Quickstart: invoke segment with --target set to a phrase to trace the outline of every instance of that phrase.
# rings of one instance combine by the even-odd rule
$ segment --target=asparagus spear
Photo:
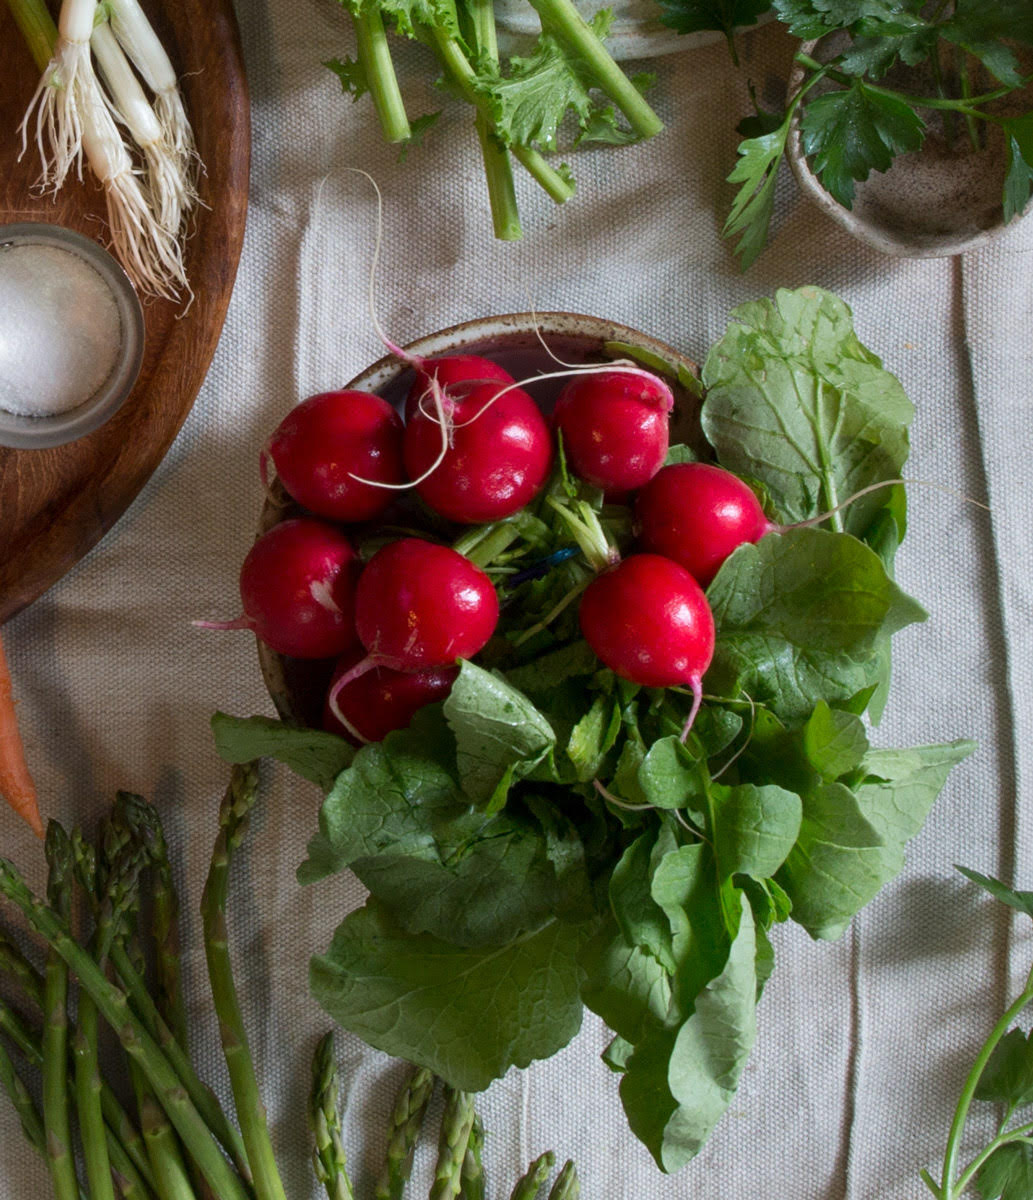
[[[41,1155],[46,1158],[46,1138],[42,1119],[28,1090],[18,1075],[13,1062],[6,1048],[0,1042],[0,1085],[7,1094],[16,1111],[26,1138]]]
[[[485,1200],[485,1180],[482,1162],[482,1155],[484,1140],[484,1130],[479,1116],[475,1113],[468,1144],[462,1167],[461,1180],[460,1200]]]
[[[509,1200],[535,1200],[553,1167],[555,1160],[553,1151],[547,1151],[539,1157],[533,1161],[524,1176],[516,1183]]]
[[[338,1106],[339,1084],[334,1057],[332,1032],[328,1032],[318,1043],[312,1065],[313,1083],[309,1101],[309,1123],[314,1136],[313,1165],[317,1179],[325,1186],[329,1200],[354,1200],[354,1195],[347,1172],[346,1158],[341,1138],[340,1116]]]
[[[24,993],[37,1007],[42,1008],[44,1002],[43,997],[44,989],[41,975],[16,944],[4,933],[0,930],[0,974],[4,974],[16,981]]]
[[[580,1183],[576,1169],[572,1160],[567,1160],[561,1170],[548,1195],[548,1200],[579,1200],[580,1194]]]
[[[79,1190],[73,1154],[68,1097],[68,967],[52,949],[47,956],[43,996],[42,1075],[42,1096],[47,1155],[56,1200],[74,1200]],[[71,901],[72,847],[67,833],[57,821],[48,822],[45,840],[45,851],[49,867],[47,893],[50,904],[63,919],[69,919]]]
[[[376,1187],[374,1200],[401,1200],[412,1169],[413,1156],[424,1118],[434,1087],[434,1076],[428,1069],[419,1067],[407,1078],[397,1098],[391,1120],[385,1163]]]
[[[174,881],[164,832],[156,810],[150,809],[154,817],[153,840],[149,848],[153,880],[151,892],[151,928],[155,946],[155,963],[158,994],[157,1005],[166,1023],[184,1050],[188,1049],[186,1016],[182,990],[178,921],[179,901]]]
[[[450,1087],[445,1088],[445,1107],[442,1119],[435,1176],[429,1195],[429,1200],[455,1200],[461,1190],[461,1175],[475,1117],[472,1095]]]
[[[141,1135],[110,1086],[102,1083],[101,1102],[105,1124],[110,1136],[108,1140],[114,1139],[148,1186],[153,1182]],[[41,1034],[29,1028],[7,1004],[0,999],[0,1032],[5,1033],[31,1063],[42,1071],[44,1066],[44,1055]],[[74,1076],[74,1063],[66,1060],[65,1086]]]
[[[235,765],[220,808],[219,829],[201,902],[206,957],[214,1004],[219,1017],[220,1034],[240,1126],[258,1200],[286,1200],[269,1135],[265,1108],[262,1102],[233,978],[228,946],[226,914],[230,862],[246,831],[250,812],[256,798],[258,777],[257,763]]]
[[[127,995],[107,980],[87,952],[76,943],[64,921],[32,893],[12,863],[0,857],[0,895],[7,897],[23,915],[31,927],[59,953],[79,980],[83,992],[94,1000],[100,1013],[116,1033],[128,1054],[140,1063],[151,1085],[191,1154],[221,1200],[250,1200],[245,1187],[224,1158],[211,1132],[198,1112],[165,1054],[130,1006]]]

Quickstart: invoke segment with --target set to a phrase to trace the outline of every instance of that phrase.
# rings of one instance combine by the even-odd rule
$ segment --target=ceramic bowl
[[[622,355],[612,344],[626,343],[671,366],[669,381],[676,397],[671,429],[671,442],[684,442],[704,453],[698,417],[700,400],[691,388],[677,382],[677,372],[698,375],[696,364],[671,347],[639,331],[595,317],[561,312],[507,314],[472,320],[420,338],[405,348],[416,356],[433,357],[456,353],[476,354],[497,360],[520,380],[558,368],[542,345],[542,339],[554,355],[568,362],[602,362]],[[310,726],[320,725],[323,699],[334,662],[283,657],[259,641],[258,654],[263,680],[282,719]],[[401,408],[414,376],[411,369],[394,356],[384,356],[347,383],[345,388],[377,392]],[[303,512],[274,485],[260,512],[258,534],[264,533],[277,523]],[[564,381],[549,381],[528,388],[547,410]]]
[[[116,305],[121,333],[117,355],[108,376],[91,397],[76,407],[61,413],[37,417],[12,413],[0,408],[0,446],[18,449],[44,449],[68,443],[100,427],[119,409],[133,388],[141,367],[145,336],[144,317],[136,291],[120,264],[97,242],[71,229],[44,223],[19,223],[0,227],[0,255],[9,247],[29,245],[47,245],[75,254],[96,271],[107,286]]]
[[[999,129],[985,122],[986,146],[978,151],[959,149],[965,134],[960,130],[953,146],[948,144],[933,124],[920,151],[898,155],[887,172],[872,172],[867,180],[856,183],[853,207],[847,210],[826,191],[810,166],[802,146],[800,119],[806,99],[793,116],[787,146],[787,157],[800,189],[837,223],[857,239],[888,255],[922,258],[951,256],[982,246],[1008,228],[1003,219],[1002,192],[1007,166],[1007,147]],[[823,62],[838,52],[833,39],[804,43],[802,51]],[[805,77],[805,68],[796,64],[789,82],[790,99],[797,93]],[[1026,107],[1033,106],[1033,88],[1025,91]],[[930,94],[920,80],[916,94]]]

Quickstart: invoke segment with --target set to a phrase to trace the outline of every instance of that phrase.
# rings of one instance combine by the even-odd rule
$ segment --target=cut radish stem
[[[390,731],[407,727],[417,711],[428,704],[445,699],[460,669],[454,665],[436,666],[413,672],[404,672],[377,665],[345,684],[340,681],[359,662],[362,650],[342,657],[335,668],[329,687],[323,712],[323,728],[359,744],[381,741]]]
[[[494,632],[500,610],[491,579],[479,568],[451,548],[417,538],[405,538],[382,547],[366,564],[356,589],[355,612],[358,634],[374,665],[382,665],[405,671],[450,664],[478,653]],[[355,678],[361,673],[362,663],[352,668]]]
[[[515,382],[511,374],[492,360],[474,355],[457,354],[438,358],[420,359],[416,368],[416,378],[405,401],[405,418],[407,422],[422,405],[424,412],[431,412],[433,408],[431,397],[431,380],[436,379],[440,387],[446,395],[461,394],[475,384],[496,382],[505,384]]]
[[[440,397],[447,430],[436,412],[418,408],[406,426],[403,443],[405,468],[424,501],[439,514],[463,524],[476,524],[502,519],[520,510],[539,492],[547,480],[552,460],[552,442],[547,424],[532,396],[513,385],[503,392],[498,383],[480,384],[461,397]],[[442,445],[447,431],[448,443]]]
[[[388,402],[374,394],[353,390],[319,393],[299,403],[281,422],[268,443],[266,451],[284,488],[296,501],[317,515],[344,522],[366,521],[380,515],[393,500],[391,489],[377,484],[397,485],[403,481],[402,448],[403,425],[400,416]]]
[[[689,571],[703,587],[709,584],[726,558],[741,544],[757,542],[766,534],[779,528],[768,521],[754,492],[742,479],[718,466],[704,463],[679,463],[665,466],[639,491],[635,505],[635,516],[640,529],[639,543],[644,550],[670,558]]]
[[[344,534],[324,522],[308,518],[294,518],[276,525],[256,541],[243,562],[240,575],[240,591],[244,612],[237,620],[222,622],[194,621],[195,626],[212,629],[248,629],[279,654],[303,658],[331,658],[342,654],[357,644],[354,611],[355,583],[360,564],[352,545]]]
[[[589,585],[581,599],[579,617],[582,634],[597,657],[621,677],[646,687],[689,686],[694,701],[680,737],[685,741],[702,701],[702,679],[712,660],[715,642],[714,619],[701,587],[684,567],[660,555],[645,553],[630,556],[615,567],[600,574]]]
[[[673,405],[672,389],[658,377],[641,370],[606,370],[577,377],[565,386],[556,401],[552,419],[555,428],[562,434],[566,459],[574,474],[614,496],[640,488],[662,468],[669,446],[669,420]]]

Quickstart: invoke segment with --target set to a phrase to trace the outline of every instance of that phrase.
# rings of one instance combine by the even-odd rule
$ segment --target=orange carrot
[[[0,793],[15,812],[28,822],[38,837],[44,838],[44,830],[38,806],[35,786],[26,764],[23,745],[17,725],[11,679],[4,652],[2,640],[0,640]]]

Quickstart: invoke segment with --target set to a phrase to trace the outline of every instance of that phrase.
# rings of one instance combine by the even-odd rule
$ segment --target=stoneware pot
[[[928,130],[921,150],[897,156],[887,172],[872,172],[867,180],[856,183],[853,208],[845,208],[827,192],[809,165],[801,142],[800,119],[808,101],[806,97],[793,116],[786,152],[793,173],[802,191],[854,237],[888,255],[912,257],[939,257],[955,255],[985,244],[1008,228],[1003,219],[1002,194],[1008,153],[1002,131],[990,122],[977,122],[985,141],[978,150],[971,146],[961,122],[952,140],[945,138],[941,124],[924,111]],[[835,55],[840,48],[835,36],[802,45],[801,50],[822,62]],[[890,85],[915,94],[930,94],[929,80],[913,74],[910,87],[906,73],[888,80]],[[806,69],[796,63],[789,84],[790,99],[796,95],[805,79]],[[1015,94],[1019,112],[1033,108],[1033,88]],[[819,94],[820,83],[811,95]]]
[[[637,330],[595,317],[561,312],[507,314],[477,319],[425,336],[407,346],[406,350],[419,357],[435,357],[456,353],[477,354],[500,361],[518,380],[560,369],[541,343],[564,362],[603,362],[623,355],[612,343],[622,343],[638,348],[671,367],[665,374],[676,398],[671,425],[671,442],[685,442],[701,453],[706,453],[699,426],[700,400],[694,389],[678,382],[677,372],[697,377],[697,365],[671,347]],[[258,656],[263,679],[279,715],[286,720],[310,726],[320,725],[323,699],[334,661],[286,658],[258,641]],[[343,387],[376,392],[401,408],[414,377],[411,368],[390,354],[368,367]],[[303,513],[275,483],[261,510],[257,533],[262,534],[279,522]],[[553,380],[527,386],[546,411],[565,381]]]

